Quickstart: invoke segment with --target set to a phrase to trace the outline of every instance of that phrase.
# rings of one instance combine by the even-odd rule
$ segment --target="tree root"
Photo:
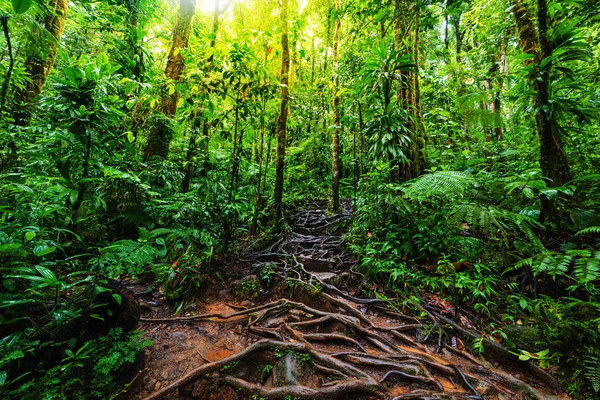
[[[222,370],[227,366],[243,360],[258,352],[279,350],[282,351],[292,351],[309,354],[313,357],[321,364],[328,368],[333,368],[348,376],[353,376],[356,378],[346,380],[347,384],[341,385],[337,388],[333,387],[332,391],[324,391],[324,393],[335,393],[336,389],[340,394],[344,390],[347,392],[351,389],[355,391],[359,390],[374,393],[378,392],[378,384],[369,375],[349,364],[317,351],[311,346],[305,344],[294,342],[284,342],[269,340],[261,340],[237,354],[231,356],[208,364],[204,364],[188,373],[162,389],[145,398],[145,400],[154,400],[161,399],[178,389],[192,382],[197,379],[210,373]],[[232,378],[238,383],[240,388],[257,387],[254,383],[246,385],[236,378]],[[299,391],[298,396],[305,396],[301,393],[309,393],[303,391]],[[310,392],[314,395],[319,393],[318,389],[316,392]]]
[[[360,379],[353,378],[337,381],[330,386],[325,386],[315,389],[303,386],[287,386],[272,388],[266,388],[260,385],[254,384],[241,379],[230,376],[225,376],[224,381],[237,389],[250,395],[256,395],[266,399],[280,399],[284,398],[307,399],[328,399],[339,398],[348,394],[355,393],[364,393],[374,395],[378,395],[378,386]]]
[[[395,377],[394,382],[409,381],[412,393],[397,396],[396,399],[459,398],[481,399],[486,395],[481,388],[492,388],[499,392],[515,396],[514,388],[518,388],[531,396],[544,398],[537,389],[506,373],[492,368],[488,369],[477,359],[455,349],[449,349],[465,359],[460,364],[460,368],[444,356],[433,353],[429,347],[416,341],[409,333],[423,327],[419,320],[399,313],[386,312],[410,323],[405,325],[381,326],[368,316],[362,307],[374,305],[373,310],[382,310],[379,304],[388,303],[394,299],[372,301],[347,295],[334,286],[326,283],[307,270],[295,257],[291,256],[292,261],[286,259],[277,275],[310,287],[310,294],[336,312],[327,311],[285,298],[259,306],[233,312],[229,314],[214,313],[183,317],[159,318],[141,318],[145,323],[194,322],[223,322],[247,318],[247,331],[264,338],[242,351],[222,360],[201,365],[162,389],[148,396],[145,400],[153,400],[168,397],[178,389],[208,374],[217,374],[223,383],[245,393],[271,399],[289,396],[301,399],[323,399],[344,398],[353,393],[382,398],[387,390],[383,383]],[[279,387],[266,387],[249,379],[235,365],[265,352],[289,352],[309,354],[312,371],[319,374],[320,387],[310,387],[297,383]],[[461,327],[455,322],[429,308],[424,302],[423,309],[434,324],[429,334],[439,327],[438,348],[443,346],[444,328],[449,327],[464,337],[474,338],[479,336]],[[445,390],[443,383],[458,383],[470,392]],[[500,345],[485,342],[486,346],[491,345],[494,352],[504,355],[508,354]],[[294,240],[317,241],[312,238],[295,235]],[[414,389],[415,385],[428,385],[428,390]],[[355,351],[341,351],[337,349],[351,346]],[[340,379],[330,382],[325,379],[333,376]],[[319,291],[311,282],[318,282]],[[282,242],[276,252],[288,242]],[[484,384],[472,385],[473,380]],[[544,382],[543,375],[535,376]],[[288,277],[291,272],[297,277]]]

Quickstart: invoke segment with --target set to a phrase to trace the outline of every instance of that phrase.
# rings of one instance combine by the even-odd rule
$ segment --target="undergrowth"
[[[363,181],[350,236],[352,249],[361,259],[360,267],[368,278],[375,281],[385,281],[393,289],[406,296],[415,288],[438,296],[449,301],[453,309],[466,310],[477,317],[472,323],[497,338],[503,338],[510,351],[524,359],[538,359],[544,366],[559,365],[564,373],[566,387],[582,398],[593,398],[598,392],[597,368],[594,363],[600,350],[600,253],[597,238],[600,230],[593,223],[598,214],[595,203],[584,199],[595,199],[595,193],[586,193],[586,186],[576,181],[559,188],[548,188],[535,171],[516,176],[501,176],[471,170],[466,172],[438,171],[403,184],[389,184],[379,171],[372,172],[370,178]],[[527,344],[522,337],[513,335],[529,328],[535,329],[535,353],[524,353]],[[544,215],[544,203],[549,199],[563,220],[558,221]],[[581,191],[577,200],[572,196]]]

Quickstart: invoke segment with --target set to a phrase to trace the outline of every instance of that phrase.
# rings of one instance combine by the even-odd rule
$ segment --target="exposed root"
[[[260,385],[251,383],[239,378],[227,376],[223,379],[227,383],[247,394],[252,395],[256,395],[266,399],[280,399],[289,397],[299,399],[328,399],[339,398],[351,393],[365,393],[373,395],[378,394],[378,386],[359,379],[353,378],[337,381],[330,386],[325,386],[318,388],[311,388],[303,386],[287,386],[272,388],[266,388]]]
[[[246,330],[261,339],[240,352],[218,361],[210,362],[199,352],[200,357],[205,363],[147,397],[151,400],[174,397],[177,390],[209,375],[222,385],[228,385],[248,395],[271,399],[291,398],[304,399],[345,399],[357,394],[360,398],[429,399],[494,399],[498,392],[513,399],[544,398],[543,392],[505,372],[492,368],[469,354],[444,344],[450,330],[465,338],[479,337],[423,303],[423,316],[431,321],[424,322],[386,307],[397,299],[363,299],[345,292],[333,284],[336,274],[319,272],[349,263],[349,258],[338,250],[344,241],[335,235],[336,223],[351,218],[351,213],[327,216],[325,210],[308,210],[291,215],[296,227],[302,231],[278,241],[264,251],[244,255],[258,267],[267,261],[274,266],[275,276],[301,286],[314,302],[307,303],[284,298],[263,305],[228,313],[210,313],[184,317],[142,318],[145,323],[187,323],[191,324],[241,322]],[[312,379],[286,379],[282,384],[273,371],[267,381],[280,383],[264,384],[265,376],[259,378],[243,366],[257,360],[268,360],[273,369],[298,368],[297,361],[302,363],[302,375],[310,375]],[[556,381],[543,370],[531,363],[531,370],[537,378],[556,390]],[[498,357],[512,357],[502,347],[488,340],[483,343]],[[423,340],[415,339],[416,331],[429,331]],[[437,354],[444,347],[456,355]],[[296,361],[289,361],[289,352],[299,355]],[[437,342],[437,350],[430,345],[429,341]],[[230,304],[231,309],[240,309],[238,305]],[[319,231],[323,236],[312,236]]]

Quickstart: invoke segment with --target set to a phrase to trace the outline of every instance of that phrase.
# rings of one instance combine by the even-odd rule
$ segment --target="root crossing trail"
[[[243,251],[239,268],[217,289],[192,305],[183,315],[173,316],[156,307],[148,311],[141,322],[141,327],[156,345],[148,351],[146,365],[126,395],[131,399],[203,399],[207,400],[236,399],[549,399],[566,399],[553,377],[532,363],[518,362],[497,343],[486,341],[486,359],[474,357],[459,343],[469,343],[479,333],[469,331],[458,322],[439,314],[423,300],[418,318],[405,313],[400,299],[392,297],[363,298],[364,276],[354,271],[352,258],[344,250],[343,232],[352,216],[349,206],[340,214],[327,216],[324,205],[316,204],[311,208],[291,213],[292,234],[261,249]]]

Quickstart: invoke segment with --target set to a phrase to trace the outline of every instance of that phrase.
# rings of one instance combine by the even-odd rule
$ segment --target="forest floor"
[[[374,291],[362,275],[354,270],[355,262],[345,250],[343,234],[353,213],[347,202],[340,214],[328,215],[324,204],[317,204],[291,213],[292,232],[287,237],[268,244],[246,243],[238,258],[219,270],[219,277],[209,284],[201,297],[173,317],[174,309],[162,303],[160,293],[144,290],[148,287],[138,283],[132,287],[145,311],[139,326],[155,346],[146,350],[144,366],[122,397],[129,400],[162,398],[218,400],[235,399],[504,399],[567,399],[555,379],[532,362],[519,361],[495,342],[485,339],[485,358],[470,354],[464,344],[481,335],[473,330],[466,315],[447,315],[434,294],[421,293],[420,312],[410,314],[393,292],[371,299],[364,295]]]

